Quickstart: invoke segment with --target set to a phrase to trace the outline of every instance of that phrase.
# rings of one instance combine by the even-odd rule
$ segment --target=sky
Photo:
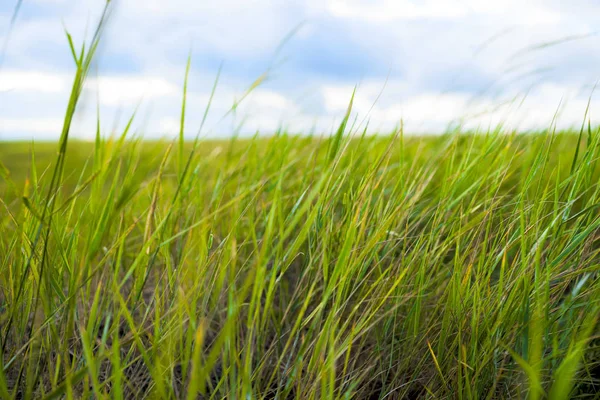
[[[598,119],[600,101],[593,90],[600,76],[600,2],[593,0],[502,0],[218,0],[112,0],[112,10],[71,134],[81,139],[93,139],[98,112],[104,136],[120,132],[135,111],[133,134],[151,138],[175,136],[179,129],[183,82],[187,58],[191,57],[185,130],[187,137],[226,137],[234,135],[270,134],[281,128],[294,132],[332,133],[343,116],[355,87],[356,91],[352,117],[355,131],[389,132],[401,123],[407,133],[440,133],[457,126],[484,131],[501,125],[506,129],[546,129],[552,124],[555,115],[558,128],[578,127],[583,122],[588,100],[592,124]],[[75,68],[65,34],[67,29],[77,45],[90,38],[103,7],[103,0],[23,0],[14,26],[9,25],[17,0],[1,0],[0,9],[0,105],[0,140],[53,140],[59,137]],[[221,76],[204,130],[198,131],[218,70]],[[245,98],[243,93],[264,73],[267,79]]]

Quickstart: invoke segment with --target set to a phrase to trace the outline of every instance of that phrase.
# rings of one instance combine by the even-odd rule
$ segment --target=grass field
[[[2,397],[49,398],[196,398],[197,393],[206,398],[444,398],[569,397],[577,393],[592,393],[598,382],[597,330],[599,229],[598,132],[584,133],[578,153],[576,133],[449,135],[427,138],[388,136],[322,139],[281,134],[264,139],[199,143],[195,154],[190,143],[102,140],[95,144],[75,143],[67,150],[63,178],[51,188],[57,144],[2,144],[0,154],[5,167],[13,173],[1,188],[0,284],[3,361],[0,386]]]
[[[302,136],[280,132],[268,137],[214,141],[186,141],[183,130],[174,141],[144,141],[127,135],[104,137],[98,133],[94,144],[69,140],[70,126],[100,34],[96,35],[87,50],[73,51],[77,70],[60,140],[55,143],[0,143],[0,399],[154,398],[251,399],[392,399],[599,398],[600,378],[599,302],[600,236],[600,130],[585,125],[581,131],[555,133],[550,120],[546,131],[524,134],[508,132],[452,132],[439,136],[419,137],[397,132],[369,137],[351,126],[350,107],[338,131],[330,136]]]

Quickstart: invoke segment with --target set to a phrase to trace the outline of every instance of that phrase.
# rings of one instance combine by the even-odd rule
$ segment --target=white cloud
[[[354,90],[354,86],[348,85],[335,86],[331,85],[325,85],[321,90],[326,110],[330,113],[343,113],[348,107],[352,94]],[[366,92],[363,90],[359,90],[353,101],[353,105],[354,109],[364,113],[366,113],[373,104],[374,99],[371,93]]]
[[[397,93],[393,96],[381,96],[380,100],[376,101],[378,94],[374,89],[377,85],[371,83],[364,92],[359,86],[356,96],[353,110],[358,116],[359,121],[365,118],[370,119],[371,131],[388,131],[395,128],[402,119],[407,133],[436,133],[444,131],[449,125],[460,123],[466,128],[483,129],[494,128],[500,124],[509,129],[521,129],[526,130],[548,128],[555,114],[559,110],[557,124],[558,128],[569,128],[581,125],[590,93],[575,87],[552,84],[543,84],[535,88],[528,93],[516,91],[507,93],[500,97],[482,96],[476,97],[466,92],[451,92],[442,94],[430,92],[407,95]],[[348,104],[352,87],[342,85],[337,87],[327,86],[321,89],[324,102],[330,116],[342,114]],[[599,115],[594,115],[593,110],[600,109],[600,99],[592,98],[590,120],[600,122]],[[391,82],[390,87],[401,87],[402,83]]]
[[[32,0],[33,3],[36,3],[44,5],[50,4],[51,5],[61,5],[66,4],[70,1],[68,0]]]
[[[530,1],[529,4],[514,0],[508,0],[500,2],[487,0],[427,0],[423,1],[405,0],[327,0],[327,9],[334,17],[351,18],[364,21],[381,22],[388,22],[403,19],[454,19],[470,16],[474,17],[481,16],[512,16],[512,23],[539,24],[557,23],[560,19],[560,14],[546,7],[539,1]]]
[[[37,71],[15,70],[0,70],[0,92],[9,91],[31,92],[52,93],[59,93],[65,91],[69,85],[67,75]]]
[[[131,76],[103,76],[96,78],[91,78],[87,83],[88,88],[98,91],[100,99],[100,104],[107,106],[134,105],[143,100],[150,100],[156,98],[173,96],[177,95],[182,91],[177,86],[159,77]]]
[[[87,89],[94,92],[99,91],[100,105],[113,106],[130,105],[139,103],[142,99],[149,100],[159,97],[179,96],[182,88],[160,77],[139,75],[110,75],[108,76],[90,77],[86,82]],[[0,70],[0,94],[8,95],[4,92],[20,94],[27,93],[58,93],[67,94],[70,90],[71,81],[73,76],[61,73],[36,70],[16,70]]]
[[[534,129],[548,127],[561,101],[562,105],[558,121],[558,127],[573,127],[581,124],[589,94],[574,87],[550,84],[542,85],[527,94],[515,92],[500,98],[486,96],[476,97],[467,93],[453,92],[442,94],[431,92],[403,95],[386,96],[387,88],[377,101],[383,82],[372,81],[358,88],[355,99],[353,114],[359,122],[369,119],[371,131],[385,132],[395,128],[402,119],[407,133],[431,133],[442,132],[452,123],[461,122],[466,128],[477,128],[485,130],[501,124],[508,128],[521,129]],[[347,107],[353,87],[346,85],[325,85],[320,90],[326,110],[318,118],[303,111],[297,103],[281,92],[259,88],[241,103],[235,113],[226,118],[222,118],[230,108],[234,98],[240,98],[240,92],[226,86],[217,95],[204,134],[211,136],[223,136],[230,132],[234,127],[243,122],[242,133],[251,134],[257,130],[264,133],[271,133],[281,126],[296,132],[306,132],[313,127],[317,127],[317,133],[328,133],[332,131]],[[145,122],[142,111],[135,124],[134,132],[142,128],[147,136],[175,136],[179,131],[180,94],[174,85],[164,82],[156,86],[153,99],[142,101],[143,110],[150,112]],[[1,113],[0,118],[0,138],[6,138],[7,134],[33,135],[40,138],[58,136],[62,125],[62,118],[34,115],[15,117]],[[208,97],[207,92],[189,92],[185,133],[190,138],[196,135]],[[72,135],[81,138],[92,138],[95,131],[95,108],[80,113],[72,130]],[[141,94],[146,87],[139,82],[147,82],[145,78],[101,77],[97,80],[101,87],[115,85]],[[116,118],[123,100],[118,90],[102,102],[101,112],[105,129],[111,127],[111,117]],[[600,108],[600,101],[593,99],[591,121],[600,121],[592,111]],[[389,82],[387,87],[395,90],[404,86],[404,82]],[[117,125],[122,127],[128,116],[126,111]],[[37,96],[30,92],[26,96]],[[165,96],[157,94],[164,92]]]
[[[294,12],[295,4],[297,10],[305,10],[301,1],[289,0],[284,2],[271,0],[223,0],[218,3],[207,1],[173,0],[166,2],[162,0],[128,0],[118,2],[112,27],[117,36],[126,39],[113,44],[127,51],[144,52],[143,56],[160,55],[172,50],[185,50],[192,48],[195,52],[206,51],[216,52],[227,57],[253,56],[260,55],[269,57],[283,38],[305,17]],[[140,21],[146,26],[161,26],[160,32],[149,29],[139,29]],[[134,39],[140,47],[134,48],[130,44]]]
[[[459,3],[451,1],[433,1],[416,3],[408,0],[380,0],[376,1],[358,0],[328,0],[328,9],[331,14],[337,17],[348,18],[352,18],[377,22],[385,22],[400,19],[427,18],[437,18],[450,19],[465,16],[468,10]]]
[[[0,117],[0,137],[6,132],[28,134],[49,134],[54,135],[61,130],[63,124],[63,120],[59,118],[44,118],[26,119],[4,118]]]

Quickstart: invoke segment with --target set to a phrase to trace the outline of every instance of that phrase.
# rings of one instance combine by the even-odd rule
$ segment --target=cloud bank
[[[558,111],[558,127],[580,126],[591,95],[591,119],[595,122],[600,104],[592,90],[600,75],[599,37],[595,30],[600,18],[600,4],[583,0],[569,2],[528,0],[526,4],[512,0],[498,2],[475,0],[278,0],[233,0],[199,2],[192,0],[115,0],[115,7],[85,93],[73,134],[81,138],[93,138],[96,111],[99,107],[105,135],[122,128],[131,114],[137,109],[135,131],[148,137],[172,136],[178,131],[184,70],[188,53],[192,54],[186,131],[191,137],[197,132],[217,71],[222,68],[219,86],[203,136],[226,137],[235,132],[268,134],[282,127],[295,132],[311,130],[328,134],[343,115],[356,85],[355,113],[359,121],[368,121],[370,131],[388,131],[403,121],[407,133],[438,133],[456,124],[484,130],[503,124],[507,129],[546,129]],[[65,26],[79,42],[87,36],[101,10],[99,1],[26,0],[9,39],[8,28],[14,4],[9,1],[0,3],[0,42],[9,41],[0,67],[0,139],[24,139],[49,140],[58,138],[74,69],[64,32]],[[267,70],[269,78],[239,105],[234,113],[227,113],[250,85]]]

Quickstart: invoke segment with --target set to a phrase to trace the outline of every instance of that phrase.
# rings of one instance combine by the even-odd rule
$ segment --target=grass
[[[174,142],[149,142],[127,136],[101,137],[100,123],[95,143],[69,141],[70,124],[101,30],[87,49],[73,50],[77,71],[60,141],[54,144],[13,143],[0,145],[0,346],[0,397],[32,399],[121,398],[285,399],[504,398],[561,399],[596,396],[600,375],[600,348],[597,321],[599,307],[600,203],[600,131],[587,126],[579,132],[546,131],[526,134],[508,132],[450,133],[435,137],[405,136],[401,129],[389,135],[369,136],[355,134],[347,116],[333,137],[295,136],[281,131],[270,137],[184,142],[184,129]]]

